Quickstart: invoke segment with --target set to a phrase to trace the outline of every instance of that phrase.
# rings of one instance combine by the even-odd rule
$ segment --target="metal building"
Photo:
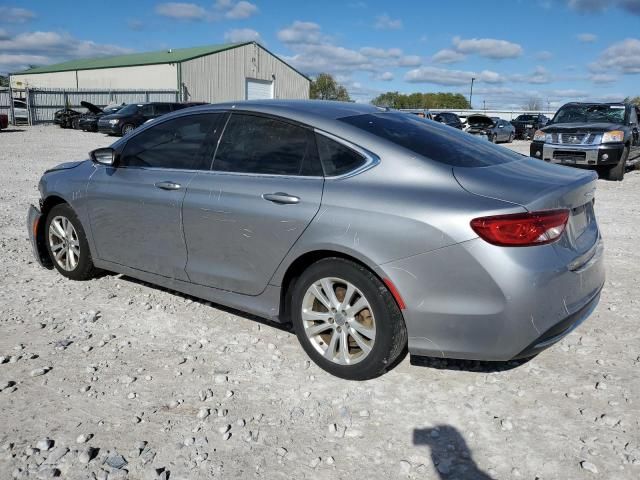
[[[10,75],[11,87],[18,88],[110,89],[138,89],[175,90],[180,92],[182,100],[210,102],[271,98],[280,99],[308,99],[310,79],[255,42],[242,43],[207,46],[70,61],[54,65],[34,68]]]

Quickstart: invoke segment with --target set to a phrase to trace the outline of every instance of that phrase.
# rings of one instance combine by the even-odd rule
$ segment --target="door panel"
[[[149,168],[115,168],[99,166],[90,180],[88,187],[90,222],[98,257],[104,260],[172,278],[188,280],[184,270],[187,258],[181,223],[181,205],[188,185],[195,172]],[[168,189],[158,188],[155,183],[168,182],[178,184],[179,188]]]
[[[258,176],[247,174],[200,172],[190,183],[183,203],[183,220],[185,237],[188,247],[187,272],[191,282],[250,295],[260,294],[284,257],[319,210],[324,179],[315,177]],[[297,204],[276,203],[263,199],[262,194],[284,193],[300,198]]]

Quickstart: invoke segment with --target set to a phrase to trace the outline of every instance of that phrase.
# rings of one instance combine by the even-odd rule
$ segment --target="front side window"
[[[320,134],[317,134],[316,139],[319,154],[326,177],[327,176],[336,176],[345,174],[358,168],[364,164],[366,160],[362,155],[343,145]]]
[[[322,175],[321,167],[319,163],[313,133],[308,129],[272,118],[238,113],[234,113],[230,117],[219,145],[213,165],[214,170],[224,172],[301,176],[313,176]]]
[[[213,138],[217,122],[223,114],[216,113],[185,116],[160,123],[133,136],[127,143],[120,157],[120,165],[127,167],[142,167],[165,168],[195,170],[206,170],[210,168],[213,145]]]

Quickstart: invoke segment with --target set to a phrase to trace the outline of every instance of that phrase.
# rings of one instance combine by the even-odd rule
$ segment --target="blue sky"
[[[544,105],[553,107],[566,101],[591,99],[618,100],[629,95],[640,95],[640,0],[594,0],[396,1],[353,0],[320,2],[240,0],[180,2],[138,1],[64,1],[0,0],[0,72],[18,71],[31,64],[42,65],[77,58],[250,40],[256,40],[309,76],[325,71],[339,78],[356,101],[368,101],[382,91],[419,92],[451,91],[468,95],[471,76],[475,78],[473,106],[492,108],[519,108],[531,98],[539,98]]]

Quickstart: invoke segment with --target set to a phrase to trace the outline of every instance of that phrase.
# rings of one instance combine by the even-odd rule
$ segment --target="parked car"
[[[58,125],[62,128],[73,128],[73,120],[77,118],[82,115],[82,113],[71,108],[65,107],[65,108],[58,110],[54,112],[54,118],[53,122]]]
[[[432,119],[436,121],[458,129],[462,129],[463,127],[462,121],[460,119],[457,114],[450,112],[441,112],[436,114]]]
[[[97,112],[91,111],[78,117],[74,124],[74,128],[80,129],[84,131],[97,132],[98,130],[98,121],[102,116],[116,113],[123,108],[125,104],[121,105],[113,105],[104,107]]]
[[[38,262],[75,281],[91,278],[98,269],[119,273],[283,323],[291,323],[305,351],[320,367],[340,377],[359,380],[379,376],[398,362],[406,350],[415,355],[502,361],[533,356],[564,337],[588,317],[597,304],[604,280],[603,249],[593,207],[596,174],[537,161],[448,127],[394,111],[382,111],[374,106],[339,102],[271,100],[208,105],[169,114],[142,127],[105,148],[92,151],[90,160],[66,163],[45,172],[40,181],[40,208],[29,207],[28,230]]]
[[[111,135],[126,135],[141,125],[150,120],[174,111],[193,106],[200,105],[203,103],[197,102],[182,103],[160,102],[130,104],[113,114],[102,116],[98,121],[98,132],[105,133]]]
[[[476,114],[467,116],[467,124],[464,130],[473,135],[483,137],[492,142],[492,143],[507,142],[511,143],[515,136],[515,129],[510,123],[497,117],[489,117],[485,115]]]
[[[545,126],[549,120],[549,118],[542,114],[522,114],[510,123],[515,127],[515,132],[516,138],[528,140],[532,138],[535,131]]]
[[[572,102],[561,107],[545,128],[536,131],[530,149],[530,156],[550,162],[583,167],[595,168],[602,178],[621,181],[628,166],[640,165],[640,149],[639,124],[640,108],[630,103],[582,103]]]
[[[0,114],[0,130],[5,129],[8,127],[8,115],[4,114]]]
[[[28,114],[27,105],[25,101],[20,99],[13,99],[13,114],[16,122],[20,122],[20,121],[24,122],[28,121]]]

